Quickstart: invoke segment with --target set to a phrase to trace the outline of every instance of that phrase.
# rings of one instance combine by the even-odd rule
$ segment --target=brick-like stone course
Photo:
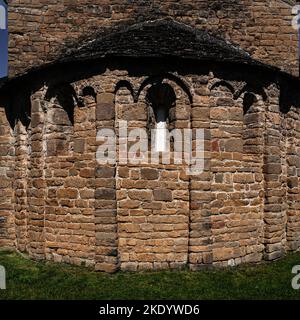
[[[298,80],[272,69],[231,63],[189,62],[178,58],[174,59],[121,57],[101,60],[99,57],[88,64],[83,61],[72,69],[63,65],[53,71],[29,74],[26,83],[14,83],[0,97],[0,247],[16,248],[35,259],[43,259],[88,266],[98,271],[113,272],[120,269],[129,271],[188,268],[195,271],[208,266],[230,266],[282,257],[289,250],[297,251],[300,247],[299,180],[300,169],[299,146],[300,137]],[[28,68],[52,61],[61,48],[84,34],[90,35],[100,26],[110,28],[120,24],[133,24],[139,15],[142,22],[154,14],[156,19],[166,15],[193,27],[215,31],[251,52],[253,56],[264,62],[269,62],[291,73],[297,73],[297,37],[290,25],[291,5],[281,1],[234,1],[212,2],[199,0],[195,2],[183,1],[177,4],[166,1],[153,1],[150,11],[148,2],[95,2],[52,4],[34,1],[20,1],[10,4],[11,39],[10,43],[11,75],[21,73]],[[123,148],[133,147],[135,142],[116,139],[116,161],[103,164],[97,161],[97,150],[103,143],[97,134],[103,128],[114,130],[118,137],[124,129],[122,121],[127,120],[128,130],[143,128],[149,133],[155,124],[155,108],[158,104],[168,108],[168,129],[201,129],[203,133],[203,170],[194,175],[187,174],[193,166],[185,164],[174,164],[174,152],[169,163],[127,163]],[[195,132],[192,138],[193,151],[198,142]],[[154,156],[147,148],[148,159]],[[141,138],[150,142],[150,136]]]
[[[166,78],[163,82],[170,84],[176,94],[175,114],[169,124],[170,128],[200,128],[204,130],[204,171],[196,175],[187,175],[185,165],[163,164],[130,164],[119,162],[112,164],[101,165],[96,160],[97,147],[102,143],[96,136],[99,129],[110,128],[119,132],[125,111],[139,105],[146,115],[130,112],[126,118],[129,129],[148,127],[148,111],[151,107],[146,99],[146,94],[151,85],[145,88],[136,102],[126,86],[114,91],[119,80],[126,80],[138,88],[144,81],[145,77],[134,77],[124,73],[120,76],[109,70],[92,78],[77,81],[71,84],[77,95],[81,95],[87,85],[98,88],[94,96],[82,96],[80,106],[73,104],[73,115],[62,100],[47,98],[48,89],[39,90],[31,96],[31,124],[26,127],[19,121],[15,127],[14,136],[3,112],[1,118],[1,131],[3,136],[1,193],[7,198],[1,209],[1,216],[6,218],[0,242],[1,246],[16,246],[18,250],[28,252],[31,257],[88,266],[100,271],[113,272],[119,269],[134,271],[148,269],[180,268],[187,265],[194,271],[209,265],[222,266],[276,259],[289,250],[299,249],[299,227],[297,196],[298,192],[298,174],[297,131],[298,110],[294,107],[287,112],[280,109],[280,89],[273,84],[263,87],[265,94],[253,87],[251,77],[246,85],[248,92],[234,93],[230,83],[215,76],[216,68],[203,82],[203,75],[191,74],[182,76],[182,81],[188,83],[193,94],[193,103],[179,85]],[[254,96],[252,105],[245,109],[245,101],[250,93]],[[117,141],[117,155],[124,147],[124,141]]]
[[[208,30],[238,45],[260,61],[274,65],[294,74],[298,74],[298,46],[297,31],[292,28],[292,7],[297,1],[290,1],[274,0],[270,1],[244,0],[209,1],[203,0],[182,0],[177,2],[161,0],[150,1],[102,0],[77,0],[55,3],[31,0],[21,0],[17,1],[9,1],[9,20],[10,36],[9,47],[10,75],[20,74],[31,67],[35,67],[54,60],[67,48],[73,48],[78,46],[78,39],[92,38],[95,33],[109,30],[117,25],[126,26],[139,22],[153,20],[161,18],[170,17],[178,21],[199,29]]]

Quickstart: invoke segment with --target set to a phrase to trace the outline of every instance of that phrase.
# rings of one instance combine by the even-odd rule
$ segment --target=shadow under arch
[[[125,88],[129,91],[133,98],[134,102],[138,102],[136,100],[136,94],[134,89],[130,81],[126,80],[121,80],[116,84],[114,92],[115,96],[121,88]]]
[[[254,94],[256,94],[260,95],[263,99],[263,101],[267,101],[268,99],[268,97],[263,87],[259,86],[260,85],[246,84],[244,87],[239,90],[236,91],[234,95],[234,99],[238,99],[242,94],[246,92]]]
[[[52,98],[56,98],[58,102],[67,113],[70,121],[74,126],[74,116],[75,102],[79,105],[83,104],[82,103],[77,96],[77,95],[74,88],[73,88],[71,84],[67,83],[61,83],[50,87],[46,93],[45,98],[46,101],[50,101]]]
[[[219,80],[221,81],[218,81],[211,86],[210,91],[211,91],[221,86],[223,86],[229,89],[232,94],[234,95],[235,91],[234,87],[228,82],[224,80]]]
[[[141,85],[135,97],[135,102],[137,102],[141,93],[145,88],[146,86],[151,85],[160,84],[166,79],[171,81],[177,84],[187,95],[189,99],[190,104],[193,104],[193,97],[188,86],[183,80],[172,74],[167,73],[165,74],[155,76],[151,76],[144,80]]]
[[[0,96],[0,105],[4,108],[7,120],[12,130],[14,130],[16,124],[19,120],[26,129],[30,126],[31,120],[31,97],[29,92],[24,89],[19,91],[15,94],[8,94]]]

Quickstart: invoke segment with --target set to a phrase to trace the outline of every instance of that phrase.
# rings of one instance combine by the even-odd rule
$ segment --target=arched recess
[[[212,231],[211,229],[212,245],[212,260],[214,264],[222,266],[235,265],[248,261],[260,261],[262,256],[261,240],[262,236],[262,208],[263,198],[260,192],[263,188],[261,148],[258,156],[245,148],[245,138],[247,134],[246,123],[258,121],[259,125],[263,125],[255,115],[244,114],[245,109],[249,109],[246,100],[248,96],[245,92],[251,89],[247,83],[242,89],[236,91],[231,84],[221,79],[213,83],[211,90],[210,126],[211,132],[211,171],[212,175],[211,190],[212,199],[210,206]],[[229,240],[223,235],[227,233],[235,234]],[[256,92],[258,88],[250,90]],[[226,172],[223,171],[226,166]]]
[[[235,93],[235,99],[242,105],[243,109],[243,121],[244,125],[243,130],[243,150],[244,154],[251,154],[262,155],[264,146],[264,138],[265,106],[267,102],[267,95],[264,89],[260,87],[250,86],[252,85],[247,84],[240,90]]]
[[[136,98],[146,104],[147,112],[147,125],[148,135],[151,139],[151,130],[156,129],[157,119],[157,112],[162,113],[163,109],[167,109],[163,111],[167,128],[170,133],[175,129],[191,129],[191,107],[193,103],[193,99],[190,88],[186,82],[180,78],[172,74],[163,74],[165,75],[153,76],[148,78],[143,81],[137,93]],[[176,137],[171,135],[170,140],[171,145],[170,146],[172,152],[174,149],[174,141]],[[149,138],[149,147],[152,140]],[[153,136],[152,143],[155,140]],[[179,138],[178,145],[181,142]],[[177,156],[181,157],[181,153]],[[158,109],[162,109],[159,112]]]
[[[135,101],[139,100],[140,95],[143,91],[148,85],[153,85],[158,83],[162,83],[164,81],[168,80],[172,82],[182,89],[188,97],[190,104],[194,103],[193,102],[193,97],[191,93],[191,91],[188,84],[183,80],[179,77],[170,73],[166,73],[164,74],[153,76],[151,76],[145,79],[140,86],[140,87],[135,97]]]
[[[242,105],[244,114],[243,121],[243,164],[251,175],[248,181],[247,180],[245,198],[249,198],[249,207],[250,213],[247,220],[249,226],[254,228],[250,235],[254,239],[252,242],[253,253],[251,259],[255,262],[263,259],[264,247],[264,217],[265,187],[264,170],[265,134],[265,130],[266,110],[268,106],[268,97],[264,88],[247,84],[238,94],[237,100]]]
[[[46,259],[58,261],[75,263],[75,257],[72,246],[74,246],[74,236],[71,230],[71,223],[76,224],[74,206],[79,194],[75,186],[71,187],[67,186],[67,180],[69,177],[69,170],[72,166],[72,156],[74,129],[74,120],[75,98],[76,94],[74,88],[68,83],[59,83],[48,87],[43,97],[44,113],[44,125],[43,140],[46,160],[44,165],[45,181],[47,190],[45,198],[45,249]]]
[[[167,133],[176,128],[174,127],[176,120],[176,95],[173,89],[169,84],[165,83],[152,85],[148,90],[146,95],[146,99],[148,107],[148,111],[147,128],[149,138],[152,143],[152,148],[154,148],[155,152],[166,152],[168,147],[167,142]],[[174,146],[170,146],[170,150],[174,150]],[[151,136],[152,131],[156,132]],[[151,141],[152,139],[155,141]]]
[[[116,119],[126,120],[128,125],[128,134],[132,140],[128,142],[128,149],[133,151],[129,155],[128,164],[117,164],[117,187],[119,251],[121,268],[133,270],[172,268],[182,267],[188,263],[189,215],[189,179],[185,173],[185,166],[167,162],[163,164],[161,159],[153,158],[151,154],[149,134],[157,119],[156,108],[168,106],[168,121],[171,125],[170,130],[177,128],[182,133],[182,129],[190,127],[190,97],[186,93],[186,87],[183,88],[176,83],[182,83],[171,75],[165,78],[159,76],[145,79],[141,84],[134,102],[132,92],[127,85],[118,90],[115,98],[116,106]],[[142,161],[131,162],[133,153],[137,150],[136,143],[141,141],[146,142],[136,160],[143,152],[144,156]],[[181,136],[179,142],[183,143]]]
[[[237,193],[234,187],[234,179],[235,173],[241,171],[242,165],[236,160],[240,160],[242,156],[242,120],[243,112],[240,106],[236,102],[234,98],[234,92],[231,85],[223,79],[216,78],[211,80],[209,84],[210,90],[210,119],[211,149],[210,166],[211,176],[210,191],[211,189],[210,215],[202,217],[200,221],[203,222],[203,228],[208,240],[211,245],[208,248],[212,255],[206,260],[218,266],[225,266],[234,256],[233,250],[226,247],[234,248],[233,247],[239,248],[239,240],[238,236],[232,237],[227,241],[224,237],[225,232],[233,232],[234,228],[234,224],[240,221],[240,214],[235,207],[232,206],[232,201],[241,201],[242,194]],[[226,170],[224,173],[224,164],[226,164]],[[233,264],[238,263],[234,259]],[[210,230],[207,226],[211,226]]]
[[[227,89],[225,90],[227,90],[233,94],[235,93],[235,90],[233,86],[228,82],[224,80],[219,80],[219,79],[212,83],[212,84],[210,88],[210,90],[211,92],[215,90],[217,90],[217,88],[222,87]]]

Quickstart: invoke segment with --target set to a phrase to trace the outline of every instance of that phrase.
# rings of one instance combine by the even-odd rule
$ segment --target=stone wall
[[[50,1],[20,0],[18,1],[9,1],[9,25],[10,31],[9,54],[10,76],[21,74],[26,70],[54,60],[69,48],[78,47],[80,42],[89,38],[94,38],[96,33],[101,32],[110,33],[113,28],[161,18],[170,17],[178,21],[196,28],[210,31],[238,45],[251,54],[253,58],[278,67],[288,72],[298,75],[298,46],[297,31],[291,27],[292,14],[291,10],[296,1],[273,0],[269,1],[243,0],[212,1],[200,0],[163,1],[159,0],[149,1],[136,0],[132,1],[124,0],[91,1],[87,0],[62,1],[55,3]]]
[[[100,271],[162,269],[181,268],[188,265],[192,271],[208,266],[232,266],[244,263],[280,258],[289,250],[298,251],[300,244],[299,183],[299,98],[292,86],[298,83],[295,79],[254,68],[222,63],[194,63],[192,68],[177,63],[175,73],[173,62],[153,60],[152,65],[140,60],[133,60],[128,64],[124,61],[102,63],[101,72],[96,68],[93,75],[85,76],[86,65],[72,71],[77,77],[71,82],[65,81],[65,71],[51,82],[32,83],[32,89],[26,88],[27,95],[20,94],[10,101],[2,100],[7,110],[1,109],[1,180],[0,217],[6,218],[0,224],[0,246],[14,247],[36,259],[44,259],[88,266]],[[151,129],[155,105],[169,105],[169,129],[203,129],[204,135],[203,153],[204,159],[204,171],[195,175],[187,175],[187,164],[142,162],[129,164],[122,156],[116,163],[102,164],[96,161],[97,150],[103,142],[97,133],[102,129],[112,129],[120,136],[124,127],[123,121],[127,121],[129,133],[133,129]],[[117,154],[124,152],[125,140],[117,141]],[[288,82],[290,100],[285,96]],[[128,149],[137,140],[128,141]],[[192,141],[195,149],[196,141],[195,134]]]
[[[15,225],[14,202],[13,180],[14,174],[14,156],[15,152],[14,143],[14,139],[12,130],[7,119],[7,116],[4,108],[0,108],[0,213],[0,247],[11,247],[14,245],[15,233]],[[4,101],[1,103],[5,103]]]

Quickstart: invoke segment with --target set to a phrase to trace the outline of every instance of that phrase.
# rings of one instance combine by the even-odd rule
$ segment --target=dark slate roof
[[[203,30],[196,29],[168,18],[160,20],[144,22],[130,26],[117,26],[102,32],[90,39],[67,46],[57,59],[50,63],[31,69],[24,74],[12,79],[8,79],[8,85],[20,81],[26,77],[27,81],[32,75],[36,75],[50,68],[74,62],[98,60],[102,58],[121,57],[146,58],[146,57],[163,58],[175,57],[185,59],[190,59],[202,61],[213,61],[247,65],[261,67],[262,69],[281,74],[285,77],[296,80],[296,78],[281,71],[276,67],[262,63],[252,58],[251,55],[237,46],[219,37],[211,34]],[[2,80],[0,88],[5,86]]]
[[[116,56],[120,57],[160,57],[177,56],[177,57],[240,63],[253,63],[254,61],[248,53],[226,41],[210,34],[206,31],[194,29],[170,19],[154,21],[140,23],[108,34],[103,33],[98,35],[94,40],[82,45],[79,48],[67,50],[60,61],[73,61]]]

